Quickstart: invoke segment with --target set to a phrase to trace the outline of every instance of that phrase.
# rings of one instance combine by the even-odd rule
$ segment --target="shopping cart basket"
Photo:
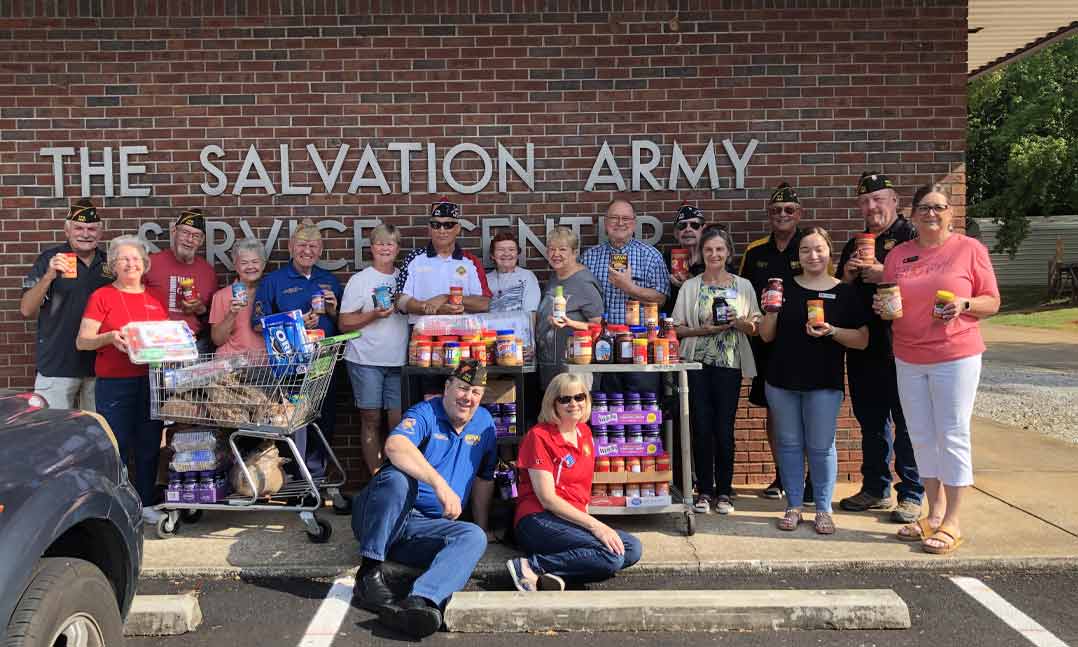
[[[346,482],[344,470],[315,421],[319,416],[337,362],[341,357],[347,342],[358,337],[360,333],[354,332],[320,340],[289,356],[259,352],[220,357],[205,354],[194,360],[150,365],[151,419],[229,430],[228,441],[231,457],[242,474],[250,494],[233,494],[214,502],[168,501],[155,507],[165,514],[156,527],[158,537],[167,538],[176,533],[182,521],[190,523],[198,520],[204,510],[253,510],[298,513],[310,540],[315,543],[324,543],[330,539],[331,525],[313,515],[323,504],[323,490],[337,511],[347,511],[349,505],[338,489]],[[259,489],[237,445],[239,438],[270,440],[285,447],[299,474],[267,499],[258,497]],[[301,429],[307,429],[307,443],[320,442],[337,476],[330,481],[328,464],[325,477],[313,478],[292,436]],[[211,453],[211,463],[220,466]],[[185,469],[198,470],[196,464]]]

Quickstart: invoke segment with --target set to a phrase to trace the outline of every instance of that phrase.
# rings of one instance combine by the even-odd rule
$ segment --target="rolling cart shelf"
[[[589,513],[595,515],[628,515],[671,514],[684,513],[686,525],[685,533],[690,536],[695,534],[695,520],[691,497],[687,499],[685,493],[692,493],[689,406],[689,392],[687,372],[691,370],[701,370],[702,364],[695,362],[682,362],[675,364],[592,364],[584,365],[570,364],[565,368],[568,373],[582,374],[647,372],[652,373],[678,373],[678,396],[680,400],[680,429],[681,481],[680,488],[671,485],[671,494],[672,504],[655,506],[588,506]],[[667,429],[664,433],[664,448],[673,448],[672,432]]]

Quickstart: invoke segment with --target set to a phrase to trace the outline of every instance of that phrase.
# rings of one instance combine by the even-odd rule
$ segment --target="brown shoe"
[[[890,521],[894,523],[907,524],[914,523],[920,517],[921,509],[921,504],[913,500],[907,499],[899,500],[898,506],[890,513]]]
[[[892,504],[891,499],[877,497],[862,490],[853,496],[842,499],[839,504],[843,510],[855,512],[862,512],[872,510],[885,510],[890,508]]]

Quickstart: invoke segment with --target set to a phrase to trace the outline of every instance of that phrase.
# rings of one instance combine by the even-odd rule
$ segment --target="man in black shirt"
[[[686,280],[703,272],[705,268],[698,246],[701,232],[705,225],[704,213],[698,208],[691,205],[687,202],[683,202],[676,214],[674,225],[675,229],[674,234],[679,247],[689,251],[689,265],[687,273],[674,273],[671,263],[671,249],[666,250],[663,255],[665,264],[670,270],[670,294],[663,308],[666,313],[672,313],[675,305],[680,288]]]
[[[767,204],[767,209],[771,233],[767,236],[751,242],[744,253],[738,274],[751,282],[758,299],[771,278],[780,278],[786,286],[801,270],[798,253],[798,247],[802,234],[798,224],[802,216],[802,209],[797,192],[786,183],[782,183],[771,195]],[[758,375],[753,379],[748,401],[757,406],[768,407],[764,389],[770,344],[766,344],[758,337],[751,337],[751,343]],[[778,474],[764,491],[763,496],[776,499],[782,496],[782,483]],[[770,415],[767,421],[767,435],[773,458],[775,454],[774,430]],[[806,497],[810,497],[811,490],[810,484],[805,487]],[[806,498],[806,503],[812,502]]]
[[[919,518],[924,489],[920,481],[898,394],[890,322],[873,316],[869,323],[870,340],[866,350],[847,350],[847,374],[853,413],[861,426],[863,459],[861,469],[863,483],[860,492],[839,502],[842,509],[853,511],[883,510],[891,507],[890,491],[892,482],[890,463],[893,454],[895,469],[900,481],[895,487],[898,495],[898,506],[891,512],[891,520],[898,523],[912,523]],[[884,258],[896,245],[917,237],[913,226],[897,213],[898,199],[891,180],[882,174],[865,172],[857,185],[857,204],[866,224],[865,232],[874,235],[874,257],[866,257],[857,251],[857,241],[852,237],[843,248],[836,274],[842,281],[855,285],[865,302],[870,303],[882,278]]]
[[[87,411],[95,411],[94,392],[93,351],[77,351],[74,344],[87,301],[91,293],[113,280],[104,251],[98,249],[103,227],[96,209],[88,199],[72,205],[63,227],[68,242],[46,250],[39,255],[23,282],[20,312],[25,319],[37,319],[35,392],[45,398],[50,407],[71,409],[77,405]]]

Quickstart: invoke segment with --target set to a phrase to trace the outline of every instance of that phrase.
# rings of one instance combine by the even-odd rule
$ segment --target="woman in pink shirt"
[[[981,356],[985,349],[979,328],[979,319],[996,314],[1000,305],[999,291],[987,249],[976,240],[950,230],[953,214],[946,191],[937,184],[920,188],[913,197],[912,219],[919,237],[894,247],[884,263],[884,282],[897,284],[901,295],[903,315],[892,324],[893,343],[900,396],[918,466],[925,485],[929,508],[928,517],[899,530],[898,538],[905,541],[921,541],[924,551],[935,554],[950,554],[963,543],[959,517],[964,489],[973,484],[970,432],[970,421],[981,370]],[[948,303],[936,306],[936,291],[948,291],[955,297]],[[881,303],[879,296],[874,297],[874,309],[879,314]]]
[[[234,298],[233,284],[228,284],[213,295],[209,317],[212,341],[217,347],[217,355],[224,356],[250,352],[262,352],[265,347],[262,335],[254,332],[251,326],[251,310],[258,284],[263,275],[267,259],[264,247],[259,241],[248,238],[235,243],[231,253],[237,282],[243,285],[246,291],[246,298]]]

